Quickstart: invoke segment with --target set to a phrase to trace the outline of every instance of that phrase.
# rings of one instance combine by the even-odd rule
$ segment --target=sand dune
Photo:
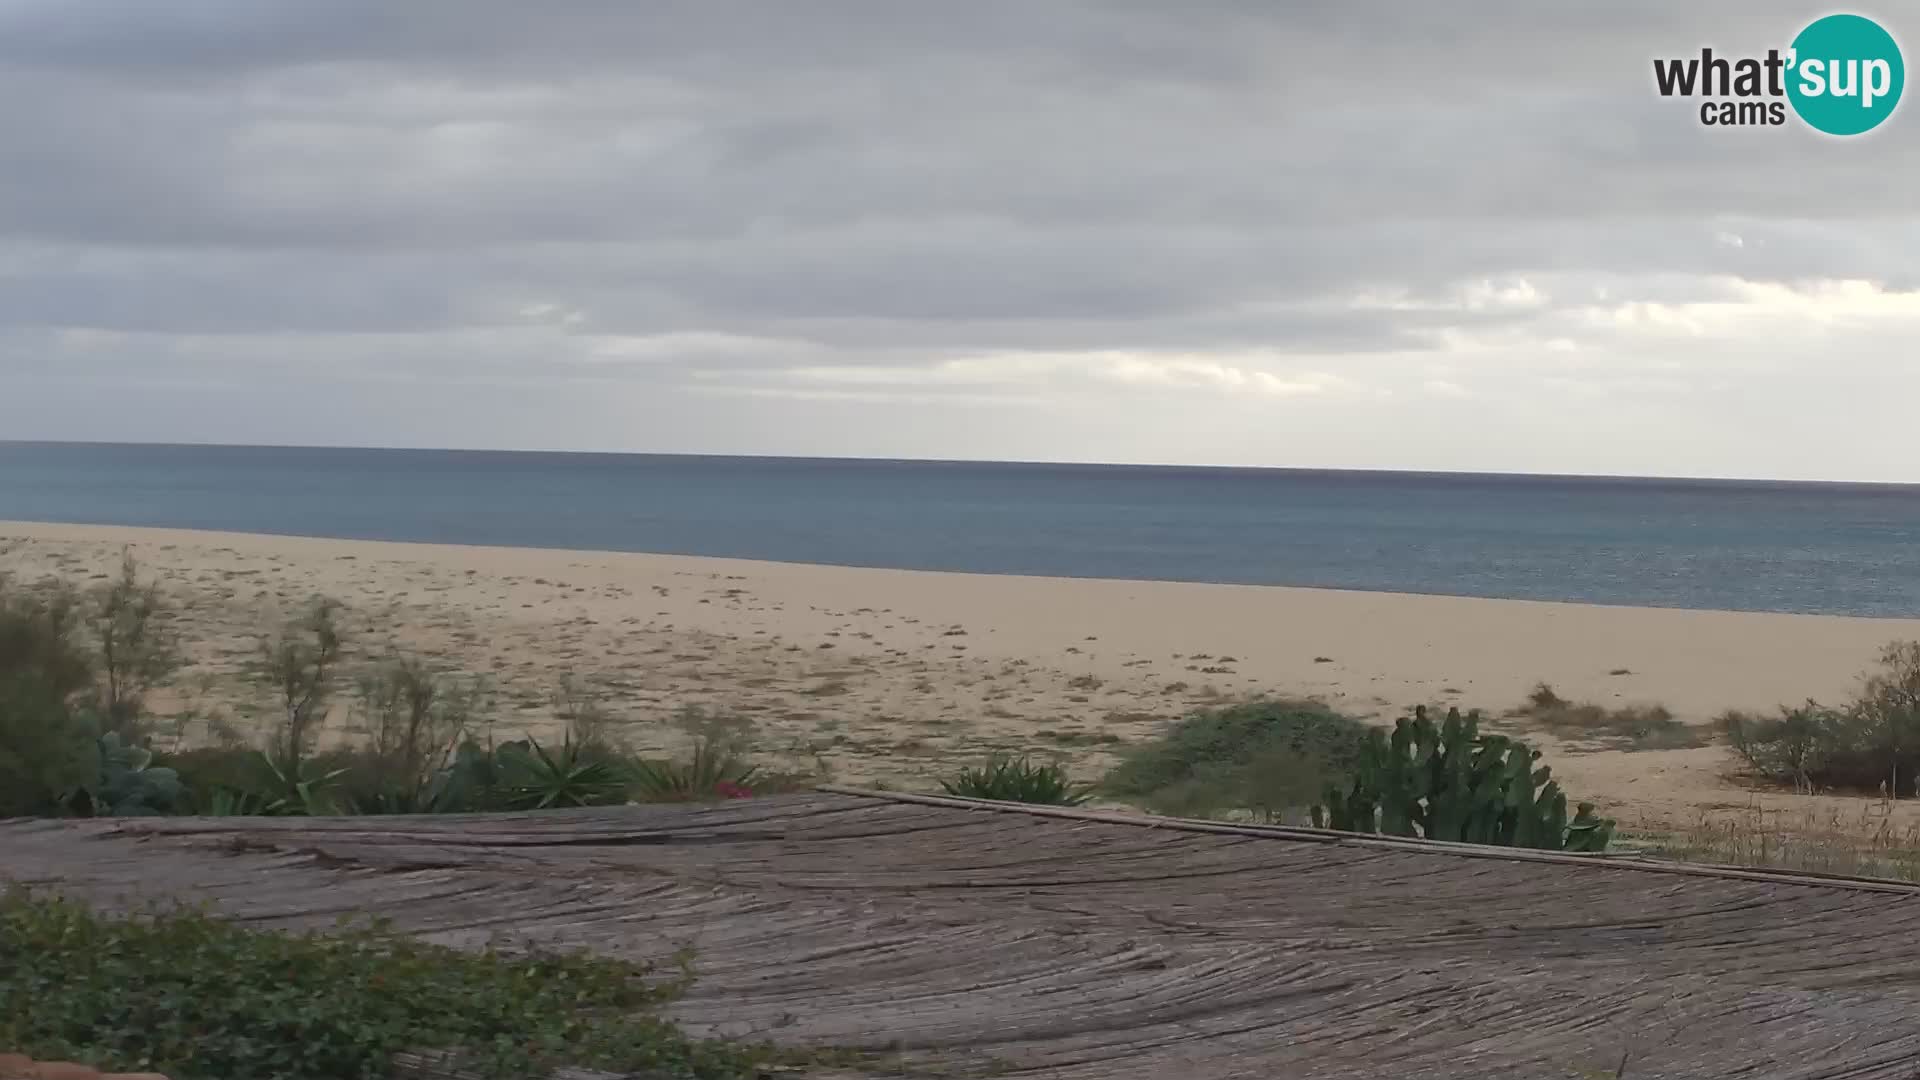
[[[1920,637],[1920,621],[1651,609],[1252,586],[991,576],[782,564],[660,555],[404,544],[129,528],[0,523],[0,570],[24,578],[105,576],[127,547],[176,599],[194,667],[166,704],[257,724],[265,704],[240,674],[257,638],[318,592],[344,600],[361,657],[399,646],[493,678],[501,729],[552,729],[551,695],[564,674],[601,688],[625,735],[642,748],[674,745],[676,711],[690,705],[752,716],[768,755],[799,764],[822,762],[839,782],[926,785],[930,774],[1000,748],[1055,754],[1089,777],[1110,764],[1115,747],[1151,735],[1192,706],[1262,694],[1316,696],[1355,713],[1389,718],[1414,703],[1453,703],[1504,711],[1542,679],[1568,697],[1605,703],[1662,702],[1687,722],[1705,722],[1719,710],[1846,695],[1885,641]],[[1727,804],[1816,805],[1815,800],[1752,793],[1727,779],[1728,752],[1715,747],[1678,751],[1558,753],[1552,762],[1570,787],[1633,822],[1678,821]]]

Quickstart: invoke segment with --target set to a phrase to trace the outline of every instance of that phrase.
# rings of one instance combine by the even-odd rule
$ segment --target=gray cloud
[[[1903,362],[1919,323],[1919,127],[1907,103],[1882,132],[1842,143],[1795,128],[1715,131],[1652,91],[1652,57],[1780,45],[1817,11],[1790,4],[1611,5],[1195,2],[666,2],[461,0],[124,3],[18,0],[1,8],[0,214],[0,431],[27,437],[146,438],[903,454],[1738,473],[1779,457],[1752,419],[1821,407],[1833,443],[1794,474],[1888,474],[1840,414],[1860,393],[1913,395]],[[1440,447],[1412,432],[1430,417],[1488,432],[1489,446]],[[430,424],[392,401],[425,391],[464,402]],[[329,406],[266,422],[290,393]],[[1710,442],[1645,435],[1683,426]]]

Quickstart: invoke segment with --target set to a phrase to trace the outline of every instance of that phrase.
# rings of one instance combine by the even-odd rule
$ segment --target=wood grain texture
[[[165,898],[204,902],[226,917],[274,928],[327,926],[340,916],[374,912],[429,940],[470,947],[497,935],[654,960],[691,948],[700,981],[674,1011],[694,1031],[804,1045],[894,1048],[927,1065],[1079,1080],[1116,1078],[1604,1077],[1626,1060],[1628,1078],[1738,1076],[1823,1080],[1920,1077],[1920,891],[1896,886],[1645,867],[1623,860],[1546,859],[1282,830],[1195,829],[1109,814],[1060,815],[966,802],[833,792],[690,807],[630,807],[517,815],[314,819],[146,819],[0,822],[0,876],[49,887],[119,910]]]

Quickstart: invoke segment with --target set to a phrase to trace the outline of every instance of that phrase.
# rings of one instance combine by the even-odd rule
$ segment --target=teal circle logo
[[[1850,14],[1835,14],[1818,19],[1803,29],[1791,43],[1787,95],[1795,112],[1810,126],[1831,136],[1859,135],[1880,125],[1895,110],[1904,88],[1904,63],[1896,40],[1872,19]]]

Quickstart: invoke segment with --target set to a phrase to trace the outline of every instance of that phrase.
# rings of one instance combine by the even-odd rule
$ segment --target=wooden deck
[[[1066,1080],[1255,1078],[1578,1077],[1653,1077],[1920,1078],[1920,892],[1900,887],[1652,870],[1623,863],[1517,858],[1298,833],[1168,828],[1147,819],[1051,815],[958,801],[830,792],[696,807],[641,807],[478,817],[297,819],[144,819],[0,822],[0,877],[47,885],[111,907],[139,906],[162,896],[204,901],[231,918],[278,927],[322,926],[347,913],[381,913],[417,935],[460,946],[500,933],[650,959],[692,946],[699,982],[677,1012],[695,1030],[805,1044],[902,1048],[909,1060]]]

